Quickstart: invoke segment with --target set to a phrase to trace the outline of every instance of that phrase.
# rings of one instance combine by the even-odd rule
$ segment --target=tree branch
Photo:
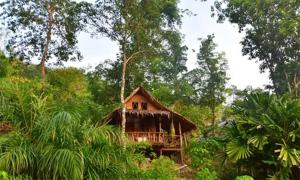
[[[127,63],[132,59],[139,54],[146,52],[146,50],[142,50],[144,51],[139,51],[134,53],[130,56],[127,58],[126,63]]]

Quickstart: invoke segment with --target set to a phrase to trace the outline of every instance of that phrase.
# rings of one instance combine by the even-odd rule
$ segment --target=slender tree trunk
[[[285,77],[287,85],[289,92],[290,93],[292,93],[292,88],[287,74],[285,70],[284,71]]]
[[[271,57],[267,61],[266,65],[267,63],[267,67],[269,71],[271,80],[273,85],[274,90],[277,95],[280,94],[278,84],[277,85],[275,75],[274,68],[274,64],[272,62],[273,56],[271,53]]]
[[[295,97],[298,98],[298,91],[300,83],[300,82],[297,77],[297,71],[294,75],[294,81],[293,79],[294,82],[294,86],[293,84],[295,92]]]
[[[216,120],[215,111],[215,107],[213,107],[211,108],[212,112],[212,134],[214,137],[215,133],[215,118]]]
[[[48,15],[47,32],[45,47],[43,53],[41,60],[41,78],[42,82],[45,82],[46,78],[45,65],[45,63],[47,59],[49,48],[49,44],[50,46],[52,32],[53,20],[53,9],[51,4],[51,0],[50,2],[49,0],[47,10]]]
[[[125,88],[126,74],[127,59],[126,54],[126,46],[125,41],[123,42],[122,43],[123,58],[122,73],[121,88],[120,95],[122,106],[122,112],[121,117],[122,115],[122,120],[121,124],[122,130],[121,129],[123,140],[125,139],[126,120],[126,107],[124,95]],[[126,147],[126,144],[124,144],[124,147]]]

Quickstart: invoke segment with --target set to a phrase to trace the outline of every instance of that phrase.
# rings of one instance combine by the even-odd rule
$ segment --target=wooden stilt
[[[184,163],[183,158],[183,150],[181,148],[180,153],[180,162],[183,166]]]
[[[159,132],[163,131],[161,129],[161,117],[159,117]]]
[[[180,120],[178,123],[178,127],[180,139],[180,144],[181,150],[180,151],[180,158],[181,164],[184,164],[183,159],[183,152],[182,148],[183,149],[182,145],[183,147],[182,138],[182,132]]]

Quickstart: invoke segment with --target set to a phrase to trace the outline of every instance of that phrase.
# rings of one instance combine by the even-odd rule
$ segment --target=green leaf
[[[230,158],[234,161],[239,161],[237,160],[245,159],[249,158],[252,154],[252,152],[251,152],[248,144],[246,143],[242,143],[236,140],[231,140],[227,145],[226,151],[229,157]]]
[[[252,144],[252,145],[260,150],[263,150],[264,145],[267,144],[268,144],[268,137],[263,135],[257,135],[252,137],[248,140],[248,144]]]

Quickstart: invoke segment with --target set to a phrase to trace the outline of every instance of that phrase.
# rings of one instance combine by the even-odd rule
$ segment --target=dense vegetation
[[[244,54],[259,61],[261,71],[269,71],[272,84],[263,89],[251,89],[239,90],[228,85],[227,62],[224,52],[217,52],[213,34],[201,39],[195,68],[188,71],[186,65],[187,48],[182,42],[182,35],[178,28],[184,11],[178,8],[177,0],[163,1],[122,1],[116,0],[109,3],[99,0],[92,4],[85,2],[62,1],[8,0],[0,4],[3,9],[0,15],[5,26],[11,35],[0,55],[0,178],[5,179],[160,179],[167,180],[191,178],[200,180],[231,179],[300,179],[300,114],[299,83],[300,32],[299,1],[294,0],[274,1],[231,0],[221,1],[216,0],[211,12],[217,16],[220,23],[228,19],[246,33],[242,43]],[[198,129],[191,134],[190,141],[186,144],[184,161],[189,167],[180,172],[171,157],[158,157],[152,152],[149,144],[133,144],[127,140],[121,130],[107,125],[100,120],[115,108],[124,105],[124,97],[139,85],[143,86],[165,105],[187,117],[197,125]],[[46,66],[47,62],[54,58],[59,66],[64,61],[82,59],[77,47],[77,33],[83,31],[96,35],[108,37],[120,44],[120,51],[117,59],[105,61],[89,71],[72,67]],[[39,66],[29,62],[36,57],[42,61]],[[224,102],[228,96],[233,97],[233,101],[229,103]],[[145,154],[153,160],[145,158]]]

